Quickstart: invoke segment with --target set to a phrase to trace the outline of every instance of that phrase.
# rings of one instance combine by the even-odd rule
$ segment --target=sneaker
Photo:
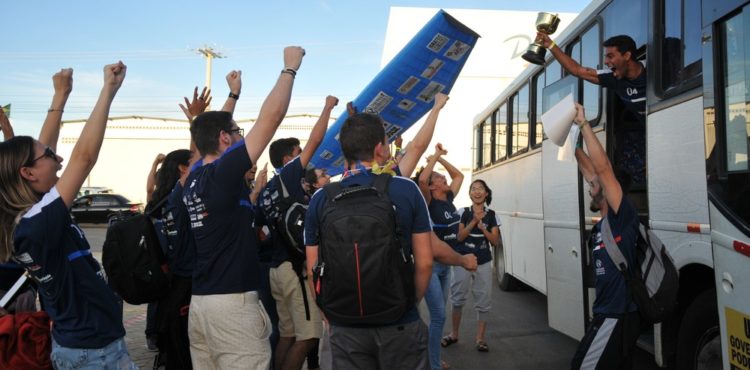
[[[152,337],[147,337],[146,340],[146,347],[149,351],[153,352],[157,352],[159,350],[156,343],[156,338]]]

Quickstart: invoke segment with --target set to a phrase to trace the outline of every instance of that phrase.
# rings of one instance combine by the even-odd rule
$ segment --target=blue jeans
[[[125,370],[138,369],[136,365],[131,361],[124,338],[120,338],[102,348],[96,349],[87,349],[62,347],[52,339],[52,346],[51,359],[55,369],[110,369]]]
[[[440,357],[442,332],[446,319],[446,300],[448,295],[449,281],[449,274],[450,270],[448,266],[437,262],[433,262],[432,275],[425,293],[425,300],[429,310],[430,319],[428,343],[429,358],[431,369],[441,370],[441,362]]]

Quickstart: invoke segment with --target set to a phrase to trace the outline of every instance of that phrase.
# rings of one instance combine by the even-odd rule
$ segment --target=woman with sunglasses
[[[104,86],[74,148],[65,170],[58,179],[57,173],[62,167],[62,158],[53,151],[59,135],[59,119],[66,99],[53,100],[49,113],[54,113],[54,119],[45,121],[39,141],[27,136],[18,136],[0,144],[0,225],[2,232],[0,243],[0,259],[4,261],[11,257],[25,268],[39,287],[41,301],[52,321],[52,361],[56,369],[91,368],[136,369],[129,356],[124,339],[125,332],[122,322],[122,312],[116,296],[107,284],[104,271],[91,254],[89,245],[81,229],[71,220],[69,209],[80,188],[95,164],[102,144],[111,104],[125,77],[127,67],[121,62],[104,66]],[[55,80],[56,97],[59,83],[69,92],[72,87],[72,70],[63,70],[61,78]]]

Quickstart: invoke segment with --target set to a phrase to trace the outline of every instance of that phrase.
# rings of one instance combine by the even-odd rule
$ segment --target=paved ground
[[[534,291],[504,292],[495,287],[492,293],[492,316],[488,323],[486,339],[491,351],[483,354],[475,350],[473,340],[476,328],[471,298],[464,310],[462,327],[460,333],[459,342],[443,350],[443,359],[452,365],[452,369],[567,369],[578,342],[547,327],[546,296]],[[145,335],[146,305],[136,306],[124,305],[124,325],[127,332],[126,340],[132,359],[143,369],[151,369],[155,354],[146,350],[145,343]],[[107,230],[103,227],[83,227],[96,258],[100,258],[100,251]],[[657,369],[646,353],[638,352],[635,369]],[[429,317],[423,307],[422,317]],[[450,311],[446,327],[450,324]],[[325,359],[326,354],[320,356]]]

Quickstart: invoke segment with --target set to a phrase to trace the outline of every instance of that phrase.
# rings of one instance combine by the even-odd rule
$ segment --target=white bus
[[[585,106],[588,118],[614,164],[630,171],[634,181],[628,196],[636,203],[642,221],[656,232],[669,249],[680,272],[679,307],[672,322],[656,325],[638,344],[653,353],[657,364],[664,366],[673,361],[677,369],[716,368],[749,369],[750,333],[750,148],[750,5],[747,0],[594,0],[563,33],[552,35],[560,47],[583,66],[604,69],[602,41],[617,34],[631,35],[638,47],[638,58],[646,65],[648,79],[646,124],[639,123],[625,108],[613,92],[567,74],[549,54],[545,66],[530,66],[483,111],[475,117],[473,178],[486,180],[495,195],[492,206],[502,218],[503,243],[495,252],[495,264],[501,289],[512,290],[519,281],[547,295],[549,326],[578,340],[583,336],[593,297],[592,281],[586,272],[590,255],[586,244],[597,215],[589,211],[587,186],[580,176],[575,162],[557,161],[558,147],[544,137],[540,114],[570,92]]]

